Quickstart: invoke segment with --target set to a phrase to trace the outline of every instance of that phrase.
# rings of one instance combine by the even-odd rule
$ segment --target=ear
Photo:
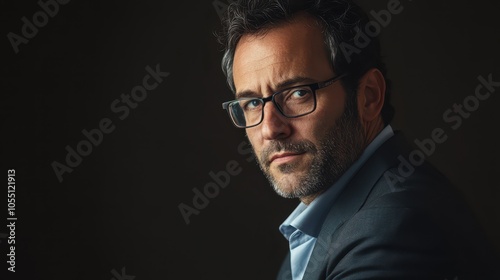
[[[380,116],[380,113],[384,104],[386,87],[385,79],[383,75],[379,69],[373,68],[365,73],[361,78],[359,84],[357,97],[358,105],[358,111],[362,122],[367,123],[377,120]]]

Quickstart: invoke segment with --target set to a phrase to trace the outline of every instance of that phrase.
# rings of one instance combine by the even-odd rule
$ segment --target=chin
[[[307,175],[310,171],[307,166],[307,162],[301,162],[299,163],[274,165],[268,172],[265,172],[265,174],[271,184],[276,192],[281,196],[287,198],[299,198],[307,190],[303,189],[303,182],[306,181]]]
[[[294,191],[290,189],[283,189],[283,188],[279,186],[273,185],[273,187],[276,193],[280,196],[284,198],[297,198],[297,197]]]
[[[281,196],[287,198],[297,198],[298,189],[299,187],[300,189],[300,184],[297,183],[298,180],[295,178],[288,178],[291,177],[296,177],[292,175],[285,175],[282,177],[289,177],[287,178],[282,178],[277,180],[275,179],[271,180],[271,182],[275,191]]]

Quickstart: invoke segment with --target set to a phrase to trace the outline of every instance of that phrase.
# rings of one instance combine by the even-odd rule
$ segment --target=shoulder
[[[397,168],[392,168],[386,171],[377,182],[360,208],[349,217],[329,236],[330,240],[329,260],[326,274],[332,276],[326,279],[351,279],[348,275],[370,279],[453,279],[458,275],[463,275],[460,279],[472,279],[465,276],[477,274],[490,274],[494,263],[488,264],[491,259],[486,258],[487,245],[483,233],[467,206],[444,176],[429,165],[424,165],[402,180],[388,182],[387,177],[399,176]]]

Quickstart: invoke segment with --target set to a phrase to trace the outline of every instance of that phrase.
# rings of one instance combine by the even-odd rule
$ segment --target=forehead
[[[331,76],[332,72],[329,55],[324,42],[324,38],[321,27],[312,16],[305,14],[299,14],[291,20],[272,27],[262,33],[256,34],[246,34],[242,36],[236,47],[233,66],[233,78],[237,91],[246,90],[258,82],[264,82],[271,86],[281,82],[285,79],[292,79],[297,76],[321,79]]]

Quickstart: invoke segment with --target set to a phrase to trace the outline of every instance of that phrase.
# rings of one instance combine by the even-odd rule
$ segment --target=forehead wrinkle
[[[295,78],[296,74],[291,75],[291,74],[288,70],[286,74],[282,67],[273,67],[277,65],[288,64],[290,63],[290,59],[287,57],[283,59],[269,63],[269,57],[276,58],[273,54],[263,58],[256,61],[267,61],[261,64],[259,63],[257,64],[249,62],[247,63],[253,65],[252,67],[245,68],[242,73],[244,76],[246,72],[250,75],[253,75],[258,72],[264,72],[266,77],[265,82],[256,84],[243,85],[241,90],[237,90],[236,97],[242,95],[238,92],[252,92],[256,95],[263,96],[267,94],[270,95],[279,90],[278,86],[284,81],[288,79]],[[285,69],[289,69],[292,67],[288,67]],[[249,80],[252,82],[253,80]]]

